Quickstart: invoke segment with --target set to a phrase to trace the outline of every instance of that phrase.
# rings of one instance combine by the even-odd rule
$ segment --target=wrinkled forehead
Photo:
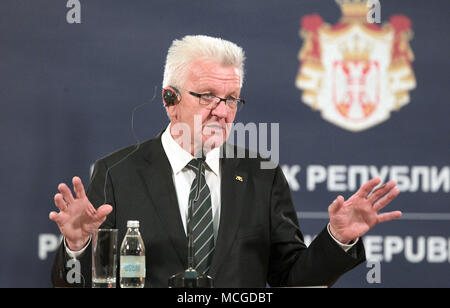
[[[189,65],[185,83],[185,87],[190,86],[194,86],[197,88],[220,87],[218,88],[226,87],[226,88],[240,91],[241,79],[239,67],[229,66],[206,60],[201,59],[194,61]]]

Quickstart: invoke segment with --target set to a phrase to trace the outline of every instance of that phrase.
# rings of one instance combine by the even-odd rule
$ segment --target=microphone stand
[[[196,271],[195,266],[194,251],[193,228],[192,223],[194,207],[195,202],[197,202],[199,198],[200,190],[200,185],[201,171],[204,166],[205,157],[197,159],[200,161],[199,168],[197,174],[197,185],[195,197],[191,201],[189,205],[189,209],[188,213],[189,221],[187,226],[188,232],[188,268],[184,271],[173,276],[169,278],[168,284],[169,288],[213,288],[213,280],[210,276],[206,275],[201,275]]]

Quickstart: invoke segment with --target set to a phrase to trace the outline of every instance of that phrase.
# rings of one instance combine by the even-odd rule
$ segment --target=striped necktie
[[[194,246],[194,258],[196,271],[202,274],[206,274],[211,266],[211,262],[214,252],[215,246],[214,239],[213,218],[212,213],[211,196],[209,188],[206,182],[205,173],[205,164],[196,159],[192,159],[187,166],[187,167],[195,172],[196,176],[191,186],[189,197],[189,211],[192,204],[193,206],[192,227]],[[198,185],[200,188],[200,192],[196,201],[195,199]],[[188,226],[189,224],[189,216],[188,218]],[[200,177],[199,174],[199,167],[200,169]]]

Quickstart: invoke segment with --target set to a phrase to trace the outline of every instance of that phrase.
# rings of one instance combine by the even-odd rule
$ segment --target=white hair
[[[198,59],[206,59],[224,66],[228,66],[235,67],[239,70],[241,82],[240,86],[242,87],[244,76],[244,67],[245,55],[243,49],[232,42],[218,38],[200,35],[194,36],[186,36],[179,40],[174,40],[168,51],[164,72],[163,88],[168,86],[179,87],[183,87],[186,80],[187,71],[189,64]]]

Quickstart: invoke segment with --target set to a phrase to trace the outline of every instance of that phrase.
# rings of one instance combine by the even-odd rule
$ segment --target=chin
[[[203,147],[206,152],[222,145],[225,141],[225,140],[222,136],[218,136],[214,135],[208,136],[203,135]]]

